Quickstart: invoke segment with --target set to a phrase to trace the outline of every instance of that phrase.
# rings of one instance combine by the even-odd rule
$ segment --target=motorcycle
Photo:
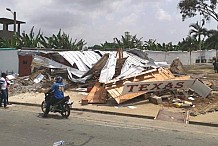
[[[50,106],[49,112],[53,112],[54,113],[59,112],[62,116],[64,118],[68,118],[70,114],[70,107],[72,106],[73,102],[70,102],[70,98],[69,96],[65,96],[62,100]],[[43,113],[46,111],[46,102],[47,102],[52,98],[53,94],[54,93],[45,93],[45,99],[46,100],[42,101],[41,105],[41,109]]]

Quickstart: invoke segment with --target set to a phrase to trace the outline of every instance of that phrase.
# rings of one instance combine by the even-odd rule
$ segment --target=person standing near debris
[[[2,106],[2,101],[4,101],[4,108],[8,107],[7,106],[7,96],[8,98],[7,91],[7,82],[6,78],[7,74],[6,73],[2,73],[1,75],[2,77],[0,79],[1,95],[0,106]]]
[[[216,58],[214,56],[213,60],[213,64],[215,73],[218,73],[218,63]]]
[[[46,104],[46,109],[44,113],[43,117],[47,117],[48,114],[50,109],[50,105],[54,104],[56,103],[64,98],[64,89],[63,78],[61,76],[57,76],[59,77],[56,77],[55,82],[48,92],[46,94],[53,92],[53,96]]]

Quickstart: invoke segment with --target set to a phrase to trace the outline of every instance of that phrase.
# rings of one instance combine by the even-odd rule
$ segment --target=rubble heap
[[[14,79],[14,83],[9,86],[9,95],[12,96],[23,93],[30,92],[44,92],[44,90],[48,89],[52,83],[49,83],[48,80],[43,80],[42,82],[38,83],[36,83],[31,80],[27,77],[16,77],[18,78]]]
[[[68,87],[85,87],[91,89],[87,97],[81,100],[81,104],[88,103],[106,103],[109,99],[113,99],[118,104],[122,104],[134,98],[141,96],[153,103],[176,108],[183,108],[186,110],[190,110],[191,115],[196,115],[212,111],[218,111],[218,101],[216,92],[212,91],[217,85],[206,82],[204,76],[196,76],[194,77],[185,72],[187,70],[177,58],[170,67],[165,64],[160,66],[160,64],[149,58],[142,52],[133,50],[125,52],[120,49],[116,52],[86,51],[82,52],[78,51],[66,51],[39,56],[35,56],[32,63],[34,73],[27,78],[19,78],[15,80],[13,87],[10,92],[12,95],[27,92],[42,92],[53,84],[52,78],[59,73],[65,77],[65,81],[68,82]]]

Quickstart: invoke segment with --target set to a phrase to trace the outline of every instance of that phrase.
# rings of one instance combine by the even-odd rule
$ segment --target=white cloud
[[[159,20],[165,20],[170,21],[172,19],[171,15],[167,13],[167,12],[162,9],[158,9],[157,13],[156,14],[156,18]]]
[[[143,37],[143,40],[147,40],[151,38],[157,40],[157,42],[174,42],[176,43],[188,35],[188,27],[191,22],[196,23],[195,19],[191,19],[187,21],[183,22],[178,10],[177,5],[180,0],[104,0],[32,0],[1,0],[0,11],[0,18],[5,17],[13,19],[13,15],[4,9],[8,7],[17,12],[17,20],[26,21],[26,25],[21,25],[21,31],[24,30],[28,33],[33,26],[35,26],[36,33],[40,28],[44,34],[48,36],[52,34],[57,34],[60,28],[66,33],[69,34],[72,39],[83,39],[90,45],[103,43],[106,41],[113,41],[113,37],[121,38],[125,31],[129,31],[133,35],[137,34],[138,37]]]

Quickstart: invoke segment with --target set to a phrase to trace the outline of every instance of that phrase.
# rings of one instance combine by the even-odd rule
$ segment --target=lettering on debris
[[[132,93],[141,92],[147,92],[160,91],[167,90],[184,89],[189,89],[191,87],[195,80],[191,80],[193,79],[189,80],[168,80],[160,81],[142,82],[128,82],[124,84],[124,86],[122,94]]]

